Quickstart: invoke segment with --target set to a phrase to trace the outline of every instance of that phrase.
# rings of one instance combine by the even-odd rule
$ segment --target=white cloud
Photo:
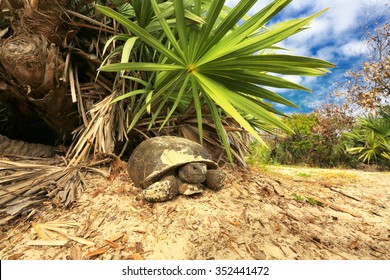
[[[309,49],[316,48],[320,48],[327,43],[331,43],[335,49],[338,49],[350,40],[358,40],[356,32],[350,32],[359,28],[359,26],[365,24],[369,18],[380,14],[385,15],[390,12],[390,7],[384,5],[390,1],[388,0],[318,0],[314,1],[302,0],[293,1],[280,13],[282,18],[278,20],[285,20],[293,18],[308,16],[327,8],[330,8],[326,13],[317,18],[312,22],[307,30],[293,36],[284,42],[284,47],[296,50],[303,47]],[[258,11],[272,1],[269,0],[265,1],[258,1],[251,10],[252,14]],[[237,0],[228,0],[225,5],[233,6],[240,1]]]
[[[338,54],[338,50],[333,46],[327,46],[320,48],[317,52],[316,57],[322,59],[330,61],[332,61],[336,60],[337,54]]]
[[[347,43],[341,46],[340,45],[340,50],[343,55],[346,56],[355,56],[366,55],[368,52],[367,46],[361,41],[351,41]]]

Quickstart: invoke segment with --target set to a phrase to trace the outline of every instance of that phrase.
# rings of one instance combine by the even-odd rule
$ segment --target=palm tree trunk
[[[28,143],[23,141],[17,140],[12,140],[4,136],[0,135],[0,156],[17,155],[17,156],[40,157],[53,157],[56,153],[54,146],[42,145],[44,144]]]
[[[25,0],[22,8],[13,10],[13,20],[6,38],[0,38],[0,88],[2,92],[0,99],[18,103],[18,114],[44,122],[57,133],[57,139],[69,137],[75,123],[74,113],[77,109],[73,104],[68,92],[67,84],[63,79],[65,66],[64,58],[60,50],[60,45],[65,38],[66,30],[64,30],[62,17],[63,13],[61,7],[67,1],[61,0],[57,1],[41,0]],[[11,2],[21,2],[19,1],[7,1]]]

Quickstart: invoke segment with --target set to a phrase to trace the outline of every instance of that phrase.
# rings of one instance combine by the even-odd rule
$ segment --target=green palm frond
[[[348,152],[359,155],[359,160],[368,163],[382,161],[386,164],[390,164],[390,125],[389,119],[385,116],[375,115],[370,115],[358,119],[358,123],[359,127],[344,135],[355,143],[354,147],[347,149]]]
[[[174,0],[162,2],[155,0],[145,1],[133,0],[132,4],[136,14],[140,14],[143,7],[147,12],[146,17],[155,24],[158,20],[160,30],[157,34],[149,31],[146,23],[135,22],[108,7],[96,6],[99,11],[117,21],[141,42],[152,49],[151,59],[147,61],[140,60],[103,65],[99,70],[123,73],[130,73],[140,71],[149,73],[147,82],[152,87],[145,92],[138,91],[125,93],[126,97],[138,95],[141,103],[134,114],[129,129],[133,129],[139,120],[150,114],[150,129],[161,116],[160,128],[162,128],[173,115],[186,111],[189,106],[194,106],[198,122],[198,128],[201,142],[203,133],[202,122],[203,115],[202,107],[206,105],[213,120],[221,142],[225,146],[229,159],[232,159],[229,141],[222,119],[231,116],[243,128],[260,141],[259,130],[271,131],[272,127],[288,131],[292,131],[278,117],[281,113],[270,106],[267,101],[275,102],[290,106],[297,105],[265,87],[309,90],[285,79],[279,75],[324,75],[333,64],[319,59],[288,55],[279,55],[274,53],[278,48],[276,44],[305,29],[314,18],[321,15],[324,11],[305,18],[291,20],[268,27],[265,26],[269,21],[291,2],[291,0],[275,0],[251,17],[247,17],[247,13],[257,0],[240,1],[233,9],[226,9],[223,0],[204,1],[196,0]],[[252,119],[258,119],[258,122],[248,122],[248,115]],[[259,127],[253,124],[264,124]],[[241,24],[243,18],[248,19]],[[189,20],[196,24],[188,24]],[[153,16],[148,15],[152,10]]]

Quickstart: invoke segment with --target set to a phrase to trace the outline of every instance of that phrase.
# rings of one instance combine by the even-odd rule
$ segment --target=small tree
[[[346,98],[346,104],[354,104],[366,111],[373,112],[378,110],[382,105],[390,103],[390,20],[388,19],[382,26],[375,28],[374,32],[367,36],[366,44],[369,51],[369,55],[368,60],[363,63],[361,69],[356,71],[350,70],[347,73],[347,80],[335,93]]]
[[[316,155],[322,159],[321,165],[336,166],[341,165],[354,166],[356,162],[346,151],[347,148],[351,147],[352,143],[350,140],[343,138],[344,133],[352,130],[355,124],[355,118],[349,114],[348,108],[344,106],[337,106],[334,104],[324,104],[321,108],[317,108],[314,112],[318,123],[312,128],[312,134],[321,135],[321,142],[317,145],[323,149],[321,151],[318,147],[317,150]]]

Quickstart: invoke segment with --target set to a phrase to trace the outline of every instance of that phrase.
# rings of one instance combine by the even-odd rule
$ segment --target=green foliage
[[[314,206],[323,206],[323,203],[313,198],[308,197],[306,200],[307,202]]]
[[[341,115],[333,115],[327,116],[317,111],[309,114],[292,114],[291,116],[283,118],[286,124],[291,127],[294,133],[284,136],[277,136],[268,138],[266,142],[271,147],[271,152],[255,157],[259,163],[267,154],[267,161],[262,163],[268,163],[291,164],[295,165],[299,164],[324,167],[339,166],[348,166],[355,167],[357,163],[353,155],[347,154],[346,149],[352,145],[352,141],[343,137],[341,132],[351,129],[352,125],[351,121],[340,122]],[[251,162],[257,162],[253,158]],[[337,117],[338,121],[333,120]]]
[[[303,137],[306,137],[311,134],[312,130],[312,128],[316,125],[318,121],[315,115],[316,114],[293,114],[289,117],[285,117],[285,123],[294,131],[294,135],[291,136],[297,139],[299,139]]]
[[[272,156],[274,160],[282,164],[296,164],[306,162],[310,159],[310,151],[313,147],[312,129],[316,123],[316,117],[312,114],[305,115],[303,114],[294,114],[289,117],[284,117],[285,122],[291,127],[294,133],[282,138],[276,137],[273,145]]]
[[[309,90],[306,88],[273,74],[296,75],[324,75],[332,64],[322,60],[305,57],[274,54],[278,48],[276,44],[297,33],[303,31],[312,20],[324,12],[300,19],[294,19],[271,26],[265,25],[292,1],[290,0],[275,0],[251,17],[245,15],[258,0],[241,1],[232,9],[225,7],[223,0],[210,0],[206,1],[194,0],[148,1],[134,0],[129,2],[133,8],[135,17],[130,17],[128,11],[125,15],[105,6],[96,6],[99,11],[120,23],[127,31],[123,34],[117,35],[114,40],[132,41],[113,50],[109,57],[122,52],[120,63],[103,64],[99,70],[120,73],[120,79],[128,79],[133,83],[117,100],[129,98],[129,109],[132,113],[129,131],[142,121],[146,121],[149,129],[156,126],[161,130],[172,120],[194,111],[197,119],[197,133],[202,142],[205,118],[211,119],[220,141],[226,150],[229,158],[232,159],[229,135],[226,130],[225,120],[231,118],[261,143],[258,131],[272,132],[276,129],[291,131],[277,116],[283,114],[270,106],[266,100],[295,107],[295,104],[265,87]]]
[[[250,151],[249,155],[246,160],[248,164],[253,165],[257,165],[257,166],[265,164],[272,163],[271,152],[270,148],[257,141],[253,141],[250,146]]]
[[[294,193],[293,195],[292,193],[292,196],[295,200],[303,202],[305,199],[301,196]]]
[[[292,195],[293,199],[297,200],[295,201],[303,202],[307,202],[312,205],[315,206],[323,206],[323,203],[313,198],[309,197],[303,197],[297,194],[293,193]]]
[[[348,152],[359,155],[359,160],[368,164],[375,163],[387,166],[390,166],[390,106],[388,106],[383,108],[378,115],[373,115],[371,114],[364,118],[358,118],[358,126],[351,132],[345,134],[345,137],[354,143],[353,147],[349,148]]]

